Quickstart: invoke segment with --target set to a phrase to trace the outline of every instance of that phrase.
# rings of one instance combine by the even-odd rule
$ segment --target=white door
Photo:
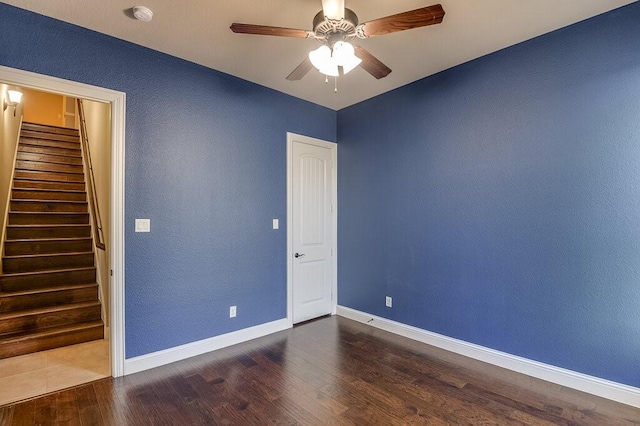
[[[292,314],[293,324],[333,313],[334,308],[335,259],[333,257],[335,250],[335,166],[336,148],[335,144],[295,135],[289,134],[291,172],[290,187],[291,194],[290,201],[290,248],[291,282]]]

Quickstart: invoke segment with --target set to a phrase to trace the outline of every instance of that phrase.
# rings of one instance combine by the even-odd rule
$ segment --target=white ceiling
[[[233,34],[229,27],[234,22],[268,25],[311,30],[313,17],[321,8],[321,0],[190,0],[183,2],[170,0],[99,0],[3,0],[2,2],[49,16],[176,56],[256,83],[337,110],[489,53],[630,3],[636,0],[440,0],[446,13],[442,24],[367,39],[358,42],[394,71],[387,77],[378,81],[360,68],[338,79],[338,93],[334,93],[333,82],[325,85],[324,76],[313,70],[300,81],[288,81],[284,78],[318,45],[315,40],[238,34]],[[346,0],[346,5],[357,14],[361,22],[434,4],[438,0]],[[145,23],[131,19],[130,8],[135,5],[145,5],[154,11],[153,22]]]

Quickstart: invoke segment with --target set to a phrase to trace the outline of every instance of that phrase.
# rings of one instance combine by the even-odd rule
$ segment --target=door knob
[[[303,257],[306,255],[304,254],[295,253],[294,256],[296,258]]]

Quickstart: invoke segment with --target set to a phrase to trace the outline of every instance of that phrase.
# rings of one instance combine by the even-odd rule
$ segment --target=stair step
[[[88,203],[85,201],[69,201],[47,200],[20,200],[12,199],[10,202],[10,211],[15,212],[72,212],[83,213],[88,212]]]
[[[59,172],[51,172],[31,170],[20,170],[16,169],[14,173],[14,179],[25,179],[43,181],[65,182],[84,183],[84,174]]]
[[[49,190],[72,191],[80,191],[85,192],[85,187],[84,182],[74,182],[52,181],[45,181],[25,179],[14,179],[13,184],[13,189],[38,189]]]
[[[18,151],[17,155],[17,159],[23,161],[32,161],[50,163],[72,165],[82,165],[82,157],[74,156],[54,155],[56,154],[34,153],[28,152]]]
[[[99,301],[86,302],[18,311],[4,313],[0,313],[0,336],[9,334],[46,329],[47,328],[92,321],[96,321],[101,319],[101,306]]]
[[[0,358],[5,358],[46,350],[64,346],[76,344],[104,338],[104,326],[102,321],[92,321],[84,323],[61,327],[52,328],[35,333],[25,333],[17,334],[0,338]]]
[[[31,239],[13,240],[7,239],[5,242],[5,256],[16,256],[36,254],[70,253],[87,252],[92,251],[92,239],[90,238],[69,238],[47,239]]]
[[[88,302],[98,300],[98,284],[93,283],[91,284],[74,285],[55,287],[51,287],[25,291],[0,293],[0,312],[7,312],[40,308],[48,306],[56,306],[68,304]]]
[[[30,239],[70,238],[77,238],[90,237],[91,233],[91,229],[89,225],[77,225],[73,224],[67,225],[11,225],[7,226],[6,238],[9,240]]]
[[[79,148],[69,149],[55,147],[51,147],[31,144],[24,143],[20,143],[18,147],[18,153],[31,153],[36,154],[55,155],[78,158],[82,158],[81,150]]]
[[[38,255],[16,256],[3,256],[3,272],[7,274],[16,273],[55,270],[69,268],[78,268],[94,266],[94,252],[77,252],[75,253],[65,253]]]
[[[67,135],[47,132],[39,131],[34,131],[26,129],[22,129],[20,135],[22,137],[41,140],[54,141],[58,141],[75,143],[79,143],[79,135]]]
[[[79,174],[83,174],[83,165],[74,165],[51,163],[39,161],[33,161],[21,160],[17,159],[15,165],[16,170],[33,171],[56,172],[70,173]]]
[[[76,213],[54,212],[9,212],[9,216],[8,225],[27,225],[50,224],[89,224],[89,213]]]
[[[36,290],[45,288],[83,284],[90,284],[96,282],[96,267],[86,267],[84,268],[72,268],[57,270],[53,270],[42,272],[38,272],[16,273],[12,274],[6,273],[0,276],[0,289],[4,292],[16,292]]]
[[[28,145],[44,147],[49,147],[66,149],[75,150],[79,153],[81,149],[81,146],[79,142],[73,142],[41,139],[30,137],[26,137],[22,134],[19,140],[19,145]]]
[[[86,202],[86,192],[83,190],[65,190],[49,189],[27,188],[14,188],[12,191],[12,199],[17,200],[47,200],[70,201],[77,201]]]
[[[41,124],[28,122],[22,122],[22,129],[26,130],[42,132],[76,136],[80,135],[78,129],[48,125]]]

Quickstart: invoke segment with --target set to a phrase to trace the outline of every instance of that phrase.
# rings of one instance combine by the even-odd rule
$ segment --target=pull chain
[[[337,83],[337,77],[335,77],[334,80],[334,93],[336,93],[338,92]],[[328,84],[329,80],[328,79],[328,75],[325,75],[325,84]]]

